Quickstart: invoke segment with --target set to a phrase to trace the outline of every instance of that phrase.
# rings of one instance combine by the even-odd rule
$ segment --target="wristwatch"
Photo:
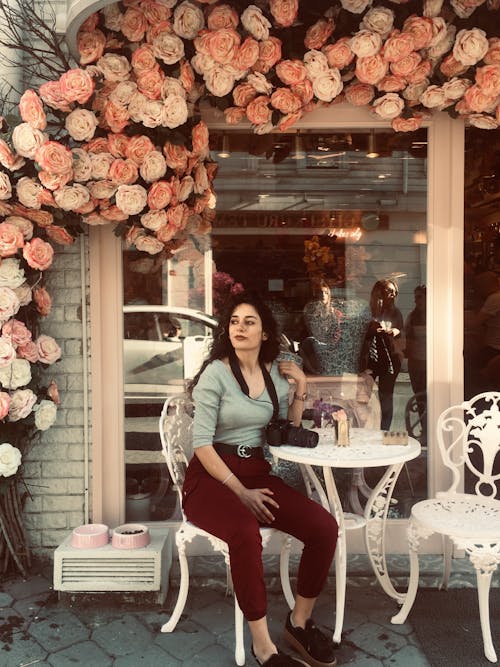
[[[295,391],[294,395],[294,399],[300,401],[305,401],[307,398],[307,393],[305,392],[301,394],[297,394]]]

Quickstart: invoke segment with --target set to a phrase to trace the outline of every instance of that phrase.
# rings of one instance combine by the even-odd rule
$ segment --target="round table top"
[[[350,428],[350,446],[340,447],[335,444],[334,430],[330,428],[312,429],[319,433],[320,437],[318,445],[314,448],[306,448],[287,445],[269,447],[270,454],[278,458],[304,464],[339,468],[370,467],[385,466],[405,462],[418,457],[421,451],[421,445],[416,439],[408,437],[408,445],[382,445],[382,439],[383,431],[358,428]]]

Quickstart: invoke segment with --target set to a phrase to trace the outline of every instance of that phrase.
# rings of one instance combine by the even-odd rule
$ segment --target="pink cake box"
[[[71,540],[71,545],[76,548],[84,549],[97,548],[105,545],[109,543],[109,526],[102,524],[88,524],[77,527],[73,530]]]
[[[146,547],[151,541],[150,535],[148,527],[142,524],[133,523],[129,523],[118,526],[114,530],[112,536],[112,546],[121,549],[130,549]]]

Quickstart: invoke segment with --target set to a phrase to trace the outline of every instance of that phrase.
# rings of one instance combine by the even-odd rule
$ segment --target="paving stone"
[[[2,644],[4,648],[12,645],[16,638],[22,637],[25,634],[27,626],[26,622],[22,615],[11,607],[5,607],[0,609],[0,647]]]
[[[395,665],[407,667],[431,667],[431,665],[427,659],[417,647],[413,646],[407,646],[396,652],[390,657],[383,661],[384,666],[391,667]],[[450,660],[450,665],[452,664]]]
[[[25,598],[14,603],[12,607],[26,619],[30,620],[37,616],[46,606],[48,598],[51,594],[41,594],[29,598]]]
[[[117,658],[112,665],[115,667],[157,667],[161,666],[170,667],[179,667],[182,663],[166,653],[158,646],[153,645],[148,647],[145,651],[141,651]]]
[[[127,615],[120,620],[116,620],[106,625],[100,626],[92,632],[91,639],[112,656],[122,656],[145,650],[152,643],[153,639],[151,632],[141,623],[131,615]]]
[[[49,664],[53,667],[73,667],[76,665],[83,664],[95,667],[110,667],[113,663],[113,659],[92,641],[85,641],[73,645],[60,651],[51,654],[48,659]]]
[[[76,616],[69,612],[44,609],[42,614],[31,622],[28,629],[29,632],[47,651],[52,652],[58,651],[71,645],[88,639],[90,632],[81,622]]]
[[[215,643],[215,637],[204,628],[193,623],[179,623],[173,633],[158,633],[153,642],[173,656],[181,661],[186,660]]]
[[[196,655],[193,656],[183,663],[184,667],[234,667],[234,653],[229,651],[221,645],[213,644]],[[248,661],[247,659],[247,664],[252,664]]]
[[[229,605],[227,605],[223,602],[218,602],[202,608],[192,611],[189,619],[203,626],[216,636],[223,633],[233,625],[234,621],[234,610],[233,603],[230,607],[232,614],[227,614]]]
[[[395,652],[407,644],[404,637],[393,632],[380,625],[373,623],[366,623],[352,631],[349,635],[349,641],[353,643],[356,647],[364,651],[368,654],[379,659],[387,658]]]
[[[36,575],[26,580],[20,580],[11,582],[5,586],[5,591],[8,592],[11,596],[17,600],[34,596],[35,594],[47,592],[51,590],[51,583],[44,577],[40,575]]]
[[[6,646],[2,646],[0,658],[2,667],[20,667],[21,665],[36,664],[36,667],[42,667],[50,665],[45,661],[48,655],[46,650],[42,647],[31,637],[27,635],[17,635],[13,644]]]
[[[12,606],[10,605],[13,603],[14,599],[10,594],[4,592],[0,592],[0,608]]]

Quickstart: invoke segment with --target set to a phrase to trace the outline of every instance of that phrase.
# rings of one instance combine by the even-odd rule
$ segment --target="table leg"
[[[389,466],[381,479],[372,492],[365,507],[365,517],[366,521],[365,534],[365,541],[367,550],[374,572],[384,591],[401,605],[405,598],[405,594],[397,592],[393,586],[387,571],[385,551],[385,533],[387,516],[394,487],[403,465],[401,463]]]

